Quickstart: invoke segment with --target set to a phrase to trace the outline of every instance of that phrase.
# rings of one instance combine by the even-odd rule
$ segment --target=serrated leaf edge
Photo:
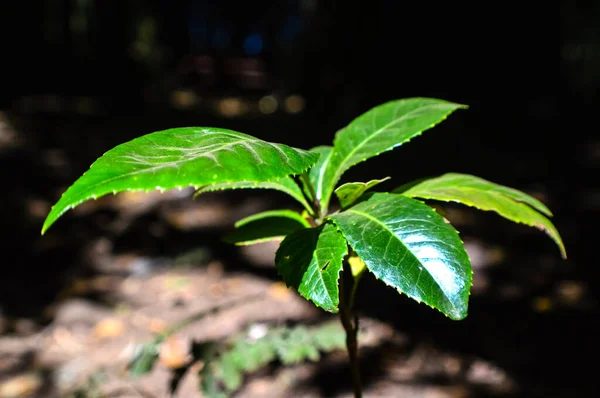
[[[312,302],[315,306],[324,310],[331,313],[339,313],[339,296],[338,299],[338,306],[335,307],[333,311],[308,298],[303,295],[295,288],[286,281],[284,277],[280,272],[278,267],[275,266],[277,273],[285,283],[287,288],[291,288],[296,291],[298,295],[308,301]],[[348,249],[349,244],[345,236],[341,231],[337,225],[331,219],[327,219],[324,221],[328,222],[335,227],[336,231],[340,233],[342,237],[346,240],[346,252],[343,257],[342,261],[344,261],[349,252]],[[337,275],[336,284],[338,288],[338,296],[339,294],[339,281],[343,267],[341,267]],[[317,226],[313,228],[318,228]]]
[[[375,279],[379,280],[386,285],[397,291],[399,294],[403,295],[420,304],[424,304],[431,308],[436,310],[441,313],[448,318],[454,320],[461,320],[467,317],[468,313],[468,302],[467,305],[467,309],[463,318],[453,318],[451,317],[440,309],[421,300],[413,297],[409,295],[400,289],[389,284],[385,281],[383,279],[379,278],[366,266],[367,271],[371,273]],[[473,285],[473,277],[474,273],[473,269],[471,265],[471,261],[470,257],[467,251],[467,255],[469,259],[469,265],[470,277],[468,281],[468,292],[469,298],[471,295],[471,289]],[[347,244],[351,247],[359,258],[360,257],[354,248],[350,243],[335,221],[336,220],[327,218],[327,220],[333,223],[336,227],[342,234],[346,240]],[[464,243],[460,236],[459,231],[453,227],[454,232],[457,236],[464,248]],[[425,204],[424,202],[413,198],[412,199]],[[433,212],[436,210],[432,208]],[[360,259],[364,262],[362,258]]]
[[[334,176],[327,190],[323,201],[324,203],[324,209],[327,210],[332,195],[337,186],[337,184],[345,172],[351,168],[371,158],[376,157],[385,152],[392,151],[398,147],[408,143],[413,139],[421,135],[426,131],[446,120],[452,113],[459,109],[467,109],[468,105],[454,103],[447,101],[445,102],[456,106],[455,108],[448,111],[449,112],[439,120],[425,127],[417,132],[409,138],[394,145],[371,156],[363,158],[344,169],[341,167],[351,155],[346,156]],[[345,127],[337,132],[334,139],[334,143],[330,158],[334,155],[336,148],[335,144],[339,134],[355,120],[361,117],[363,115],[360,115],[352,121]],[[366,112],[369,112],[392,102],[419,99],[430,99],[432,98],[418,97],[400,100],[390,101],[379,105]],[[377,130],[382,130],[394,123],[389,123]],[[374,135],[372,135],[369,139],[364,141],[365,142],[369,141]],[[356,151],[354,149],[351,154]]]
[[[63,210],[57,214],[52,223],[48,224],[46,219],[42,227],[41,234],[43,235],[50,227],[55,222],[68,211],[91,199],[96,200],[110,194],[110,192],[100,195],[92,194],[80,200],[65,206]],[[112,190],[113,195],[124,192],[148,192],[158,190],[161,194],[168,190],[174,190],[176,189],[180,191],[186,188],[193,187],[197,192],[200,188],[200,185],[192,183],[190,184],[180,185],[168,188],[157,186],[155,188],[141,189],[135,189],[129,188],[122,190]],[[94,166],[97,161],[107,155],[108,151],[100,157],[63,193],[52,207],[48,214],[49,216],[62,198],[78,180],[84,177]],[[261,181],[255,181],[256,184],[271,182],[283,178],[295,175],[300,175],[308,170],[313,166],[308,166],[298,173],[288,174],[284,176],[271,178]],[[230,180],[228,181],[221,181],[215,184],[207,185],[206,186],[221,184],[240,182],[245,182],[249,180]],[[317,158],[315,162],[319,159]]]
[[[415,200],[416,196],[423,199],[434,200],[449,203],[449,202],[456,203],[482,211],[491,211],[511,222],[524,225],[538,229],[550,237],[557,245],[563,259],[567,259],[567,255],[563,240],[555,226],[547,216],[532,206],[525,202],[513,198],[499,191],[484,191],[488,193],[501,196],[512,202],[526,206],[543,218],[554,228],[554,232],[556,232],[556,241],[552,234],[553,231],[548,230],[545,226],[538,223],[529,223],[518,220],[509,219],[495,210],[490,208],[486,208],[462,201],[458,200],[441,199],[433,196],[419,195],[412,196],[408,193],[400,193],[398,194],[403,195]],[[471,188],[469,189],[476,190],[475,188]]]

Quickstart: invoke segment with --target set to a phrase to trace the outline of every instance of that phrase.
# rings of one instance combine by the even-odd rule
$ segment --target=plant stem
[[[354,303],[355,297],[359,282],[360,281],[363,274],[364,274],[364,269],[363,271],[353,277],[353,282],[351,291],[349,299],[349,308],[352,309],[354,308]],[[358,317],[356,317],[356,323],[358,323]],[[357,328],[358,330],[358,325]]]
[[[317,206],[314,200],[311,196],[311,191],[314,192],[310,183],[305,176],[306,173],[301,176],[296,175],[291,177],[299,188],[302,194],[302,203],[309,214],[315,220],[320,217],[319,210],[319,206]],[[310,186],[311,188],[307,194],[305,186]]]
[[[301,177],[310,193],[311,197],[312,200],[315,201],[317,200],[316,192],[315,192],[314,188],[311,183],[310,180],[308,172],[304,172],[301,176]]]
[[[349,357],[353,391],[355,398],[362,398],[362,392],[359,363],[357,335],[359,323],[357,315],[353,314],[353,297],[355,290],[353,285],[357,282],[353,278],[349,263],[344,259],[344,266],[340,281],[340,301],[339,310],[341,322],[346,332],[346,346]]]
[[[313,186],[310,181],[309,174],[306,172],[301,175],[302,181],[308,190],[310,195],[310,199],[317,219],[321,219],[322,213],[320,204]]]

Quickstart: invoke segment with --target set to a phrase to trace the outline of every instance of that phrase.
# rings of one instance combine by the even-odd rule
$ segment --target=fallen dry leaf
[[[164,332],[168,329],[168,325],[167,324],[164,320],[156,318],[151,318],[153,319],[150,319],[148,327],[151,332],[156,333],[160,333]]]
[[[69,352],[74,353],[78,352],[83,348],[81,344],[75,339],[69,330],[61,326],[59,326],[53,331],[52,336],[57,344],[63,349]]]
[[[274,283],[269,286],[268,292],[269,296],[277,300],[282,301],[286,301],[291,297],[292,293],[284,283],[279,281]]]
[[[173,335],[160,345],[159,354],[159,362],[164,366],[170,369],[177,369],[187,364],[191,360],[190,345],[188,339],[178,335]]]
[[[97,323],[94,329],[93,334],[95,337],[100,339],[111,338],[120,336],[124,333],[125,327],[122,320],[115,318],[107,318]]]
[[[15,398],[27,396],[30,396],[42,387],[43,381],[40,375],[35,373],[30,373],[16,376],[0,384],[0,398]]]

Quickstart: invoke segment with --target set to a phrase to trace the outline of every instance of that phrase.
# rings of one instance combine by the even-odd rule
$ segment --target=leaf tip
[[[567,255],[566,250],[564,246],[562,246],[559,248],[561,253],[561,257],[564,261],[565,260],[567,259]]]
[[[467,317],[468,314],[465,308],[465,311],[460,312],[452,313],[447,314],[448,318],[449,318],[454,321],[458,321],[463,320]]]
[[[51,209],[43,223],[41,230],[41,235],[43,236],[51,226],[55,223],[58,218],[68,210],[72,207],[69,206],[65,208],[60,211],[57,210],[57,205],[54,205]]]
[[[339,303],[325,303],[306,296],[302,294],[299,295],[308,301],[312,302],[315,306],[324,310],[330,313],[334,313],[335,314],[339,312]]]
[[[559,249],[561,256],[562,259],[565,260],[567,259],[567,255],[566,248],[562,239],[558,232],[559,231],[556,231],[556,235],[555,237],[551,236],[550,237],[555,240],[555,242],[557,245]]]

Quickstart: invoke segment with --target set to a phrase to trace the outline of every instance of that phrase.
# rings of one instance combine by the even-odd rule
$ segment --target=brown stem
[[[353,314],[353,310],[351,306],[354,282],[350,267],[347,261],[344,261],[344,268],[340,280],[340,301],[339,310],[341,322],[346,332],[346,346],[349,357],[353,391],[355,398],[362,398],[362,393],[358,352],[358,344],[357,339],[358,325],[358,316]]]

